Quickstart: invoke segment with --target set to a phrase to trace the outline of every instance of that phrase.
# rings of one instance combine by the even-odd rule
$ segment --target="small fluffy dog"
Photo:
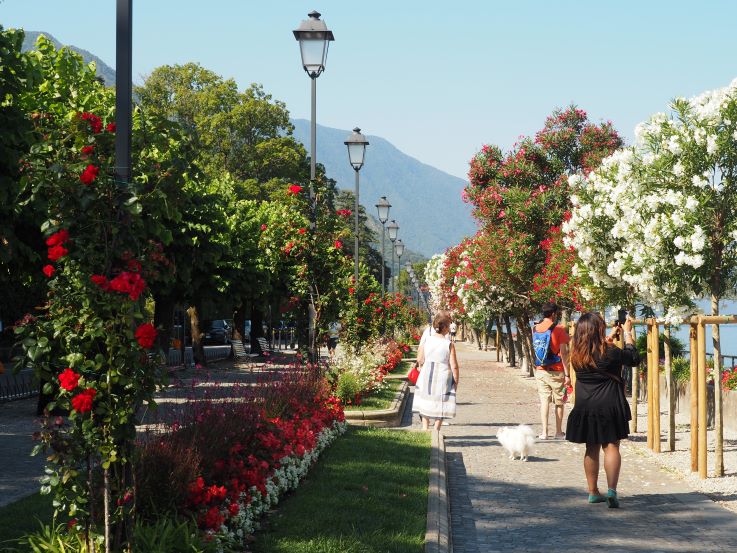
[[[532,451],[533,446],[535,442],[535,434],[533,430],[529,425],[521,424],[516,427],[503,427],[498,431],[497,436],[500,443],[509,454],[509,458],[512,459],[519,457],[521,461],[527,461],[528,456]]]

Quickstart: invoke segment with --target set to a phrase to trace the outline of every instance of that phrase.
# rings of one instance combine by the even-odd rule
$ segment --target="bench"
[[[252,353],[247,352],[242,340],[238,339],[231,340],[231,344],[233,357],[236,362],[244,360],[250,365],[250,371],[254,370],[251,364],[252,359],[259,356],[258,354]]]
[[[273,351],[270,347],[265,337],[259,337],[256,339],[260,347],[262,352],[266,354],[270,354],[274,352]]]

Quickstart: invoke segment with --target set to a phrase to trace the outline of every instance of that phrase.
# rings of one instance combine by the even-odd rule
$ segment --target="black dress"
[[[634,346],[627,344],[623,350],[608,344],[604,357],[598,362],[596,367],[576,369],[575,404],[568,418],[566,430],[566,439],[573,443],[604,444],[614,442],[628,436],[631,413],[629,405],[625,397],[621,372],[622,365],[635,366],[639,364],[639,354]]]

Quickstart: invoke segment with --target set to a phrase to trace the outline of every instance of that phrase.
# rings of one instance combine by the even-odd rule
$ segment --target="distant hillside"
[[[399,235],[408,248],[428,257],[458,243],[466,235],[474,234],[476,229],[471,214],[471,208],[461,199],[461,192],[466,185],[465,181],[421,162],[403,153],[385,139],[367,134],[370,144],[367,148],[365,165],[360,174],[360,201],[370,213],[375,215],[375,205],[381,196],[386,196],[391,204],[390,219],[395,219],[400,226]],[[336,180],[340,188],[354,190],[354,172],[348,161],[347,150],[344,142],[351,131],[318,126],[317,133],[317,161],[325,166],[328,176]],[[309,149],[310,122],[306,120],[298,119],[292,121],[295,127],[295,137]]]
[[[106,86],[114,86],[115,82],[115,70],[110,67],[103,61],[93,54],[85,50],[69,45],[63,45],[49,33],[33,31],[25,31],[25,39],[22,47],[23,51],[32,50],[38,37],[43,34],[52,42],[57,49],[59,49],[65,46],[81,55],[86,63],[95,62],[97,75],[102,78]]]

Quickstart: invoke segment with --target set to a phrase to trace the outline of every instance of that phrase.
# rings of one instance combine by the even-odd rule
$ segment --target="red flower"
[[[266,224],[262,224],[260,228],[262,232],[266,230],[268,229],[266,228],[268,228]]]
[[[228,507],[229,514],[233,517],[237,516],[240,510],[238,503],[232,502]]]
[[[113,122],[111,122],[105,127],[107,132],[114,133],[116,130],[116,124]]]
[[[334,243],[334,247],[337,249],[341,249],[343,244],[342,243],[340,240],[336,240]]]
[[[85,112],[80,115],[81,119],[88,121],[92,132],[96,134],[101,132],[102,128],[102,121],[100,117],[96,115],[91,113]]]
[[[157,335],[157,331],[151,323],[143,323],[135,330],[135,337],[141,347],[145,349],[150,349],[154,345]]]
[[[134,259],[130,259],[127,263],[127,268],[131,271],[136,273],[140,273],[142,268],[141,264],[138,260]]]
[[[71,403],[74,410],[80,413],[85,413],[91,411],[92,407],[93,400],[96,394],[96,390],[92,388],[88,388],[76,396],[72,398]]]
[[[97,177],[99,172],[99,168],[91,164],[89,164],[81,174],[79,178],[82,183],[86,185],[90,185]]]
[[[69,232],[65,229],[61,229],[47,238],[46,243],[47,246],[51,247],[64,244],[69,238]]]
[[[56,270],[52,265],[48,264],[44,266],[42,270],[45,275],[49,278],[52,277]]]
[[[61,245],[56,245],[48,249],[48,259],[53,262],[57,261],[68,254],[68,249]]]
[[[355,288],[351,287],[348,288],[348,293],[351,295],[353,295],[355,291]]]
[[[304,234],[306,233],[306,229],[304,228],[300,228],[298,231],[299,234]]]
[[[145,281],[138,273],[126,272],[124,271],[109,282],[109,289],[122,293],[128,294],[131,300],[136,301],[147,285]]]
[[[68,391],[73,391],[78,385],[80,375],[72,370],[71,368],[67,368],[58,375],[58,379],[62,388]]]
[[[89,155],[91,155],[94,151],[94,146],[90,145],[86,146],[85,146],[81,149],[81,153],[86,156]]]
[[[293,184],[289,186],[288,190],[288,194],[291,195],[295,195],[299,194],[302,190],[302,187],[298,185],[294,184]]]
[[[102,275],[91,275],[90,280],[95,284],[104,290],[109,290],[109,283],[106,277]]]

